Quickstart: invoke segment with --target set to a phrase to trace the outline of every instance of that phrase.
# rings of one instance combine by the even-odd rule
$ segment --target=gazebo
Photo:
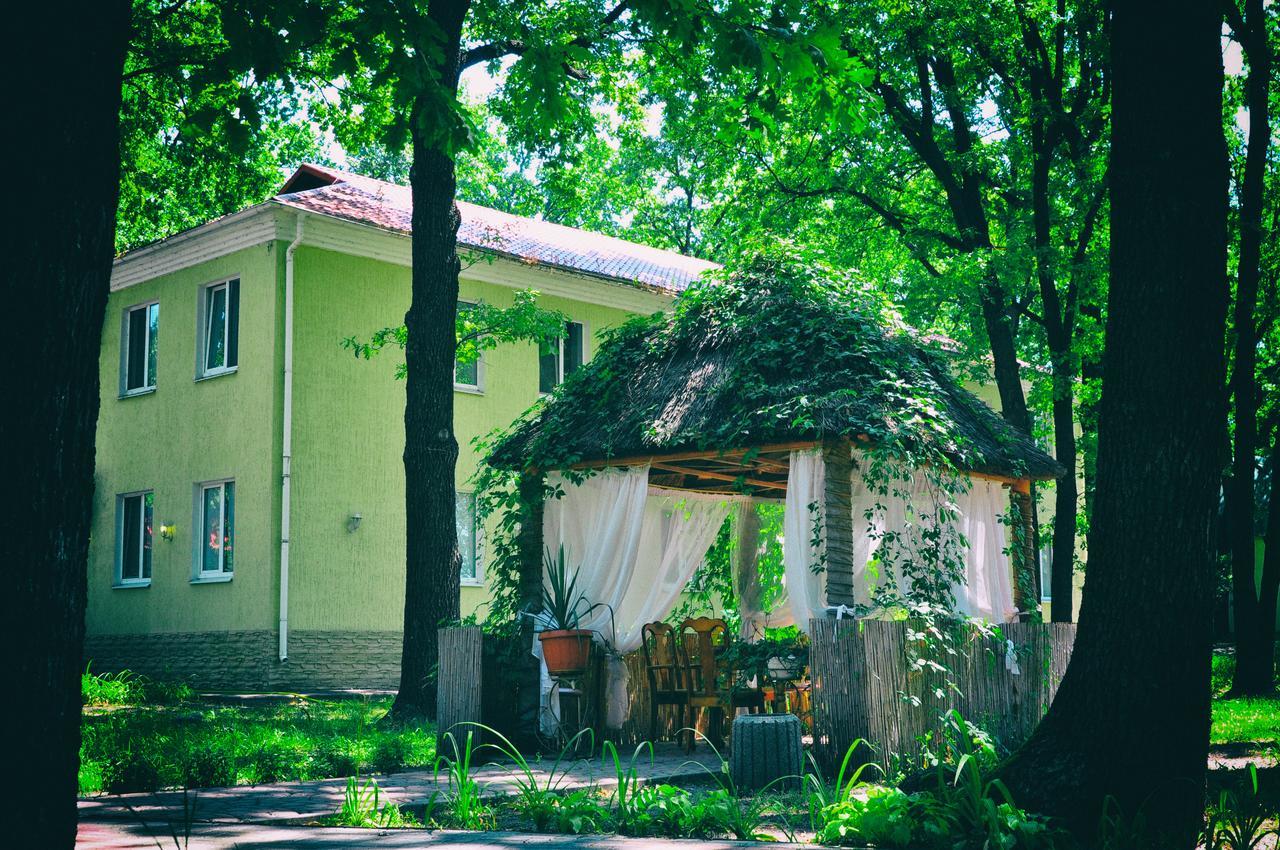
[[[534,604],[541,584],[543,551],[564,546],[591,601],[608,603],[615,622],[583,625],[613,634],[620,652],[637,648],[641,623],[665,616],[711,545],[731,505],[763,500],[785,503],[784,562],[791,617],[804,630],[811,618],[866,612],[887,575],[879,560],[887,547],[928,549],[945,526],[961,544],[960,580],[953,583],[957,611],[993,621],[1007,621],[1038,607],[1016,575],[1033,561],[1031,483],[1060,476],[1058,463],[957,382],[943,354],[927,349],[881,300],[847,274],[758,259],[740,271],[719,273],[682,294],[673,312],[633,320],[608,334],[593,358],[493,446],[488,463],[520,474],[522,509],[519,537],[522,597]]]

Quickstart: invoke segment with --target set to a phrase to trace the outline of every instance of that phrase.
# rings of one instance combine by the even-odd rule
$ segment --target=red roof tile
[[[705,271],[719,267],[714,263],[596,233],[511,214],[461,201],[457,202],[462,220],[458,236],[458,245],[503,254],[522,261],[639,284],[678,294]],[[305,165],[285,184],[284,192],[276,197],[277,202],[315,213],[366,224],[401,233],[411,233],[411,205],[410,188],[322,166]],[[308,185],[313,187],[294,192],[289,190]]]

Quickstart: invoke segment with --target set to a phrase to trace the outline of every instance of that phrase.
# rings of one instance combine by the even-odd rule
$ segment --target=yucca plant
[[[538,617],[544,629],[550,631],[569,631],[579,629],[580,621],[605,605],[601,603],[591,603],[583,592],[579,591],[577,585],[579,570],[575,569],[570,572],[563,544],[554,555],[548,547],[544,554],[544,568],[546,579],[542,586],[541,611]]]
[[[1217,803],[1211,808],[1204,828],[1203,845],[1207,850],[1258,850],[1269,835],[1280,835],[1280,830],[1271,829],[1266,826],[1269,822],[1280,818],[1280,812],[1268,807],[1258,793],[1258,781],[1256,765],[1249,764],[1249,783],[1241,791],[1221,790]]]

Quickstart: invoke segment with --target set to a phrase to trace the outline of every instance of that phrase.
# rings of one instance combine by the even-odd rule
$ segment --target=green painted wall
[[[110,294],[100,359],[101,394],[88,581],[87,627],[90,634],[262,629],[274,628],[278,571],[280,368],[276,325],[280,315],[284,244],[274,242],[253,247]],[[230,476],[236,479],[235,572],[229,583],[192,584],[194,484]],[[240,279],[239,366],[237,372],[195,381],[198,301],[204,284],[238,275]],[[114,589],[117,494],[144,489],[155,490],[155,532],[151,586]],[[156,390],[148,395],[119,398],[123,309],[158,298],[160,302]],[[160,539],[160,524],[176,526],[172,541]]]
[[[366,338],[373,330],[401,322],[410,300],[410,270],[405,267],[302,246],[295,255],[294,411],[290,575],[290,629],[400,629],[403,621],[404,495],[402,466],[404,385],[393,377],[401,352],[388,350],[372,361],[357,360],[339,344],[346,335]],[[537,400],[537,350],[532,344],[515,344],[486,352],[482,364],[483,394],[454,391],[455,425],[460,451],[456,482],[464,490],[478,463],[470,440],[511,422]],[[594,304],[545,296],[539,302],[585,324],[590,336],[625,320],[630,313]],[[513,289],[468,279],[464,270],[460,298],[504,305],[512,303]],[[484,587],[463,587],[462,613],[475,610],[488,596]],[[354,513],[362,514],[361,526],[349,533],[346,520]],[[593,339],[587,343],[587,357],[595,351]]]

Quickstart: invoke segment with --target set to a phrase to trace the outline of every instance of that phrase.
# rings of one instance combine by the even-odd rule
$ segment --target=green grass
[[[1214,699],[1213,704],[1213,717],[1211,741],[1214,745],[1236,742],[1259,742],[1280,743],[1280,698],[1239,698],[1235,699]]]
[[[251,707],[220,705],[191,699],[175,704],[136,703],[130,706],[86,711],[82,724],[80,793],[149,791],[167,787],[204,787],[341,777],[370,772],[390,772],[411,768],[430,768],[435,762],[436,744],[434,730],[428,726],[396,729],[378,724],[391,706],[391,699],[322,701],[316,700]]]

